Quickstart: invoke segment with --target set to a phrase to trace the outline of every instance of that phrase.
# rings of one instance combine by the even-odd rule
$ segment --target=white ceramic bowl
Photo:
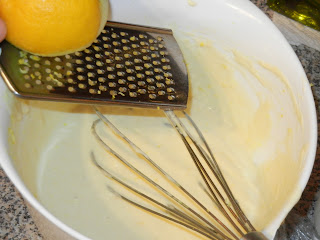
[[[313,165],[316,147],[317,131],[316,113],[313,99],[309,84],[301,65],[290,46],[281,34],[267,17],[250,2],[246,0],[177,0],[173,1],[169,0],[121,0],[110,0],[111,11],[110,20],[154,26],[183,29],[190,32],[204,34],[229,47],[238,50],[247,55],[278,67],[288,80],[288,84],[298,101],[298,106],[303,116],[304,137],[300,140],[308,143],[305,150],[306,157],[303,163],[303,170],[300,175],[297,188],[302,192],[308,180]],[[10,114],[11,110],[6,98],[13,98],[1,80],[0,82],[0,163],[6,173],[30,205],[30,209],[40,229],[48,239],[87,239],[86,237],[75,231],[55,217],[36,200],[19,176],[8,154],[8,131],[10,124]],[[263,232],[267,232],[279,225],[293,206],[294,202],[287,200],[290,204],[286,205],[270,225]],[[274,234],[268,234],[269,238]]]

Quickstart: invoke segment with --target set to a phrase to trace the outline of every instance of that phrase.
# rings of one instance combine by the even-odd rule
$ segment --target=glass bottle
[[[271,9],[280,13],[307,26],[308,26],[317,30],[320,30],[320,0],[268,0],[267,4]]]

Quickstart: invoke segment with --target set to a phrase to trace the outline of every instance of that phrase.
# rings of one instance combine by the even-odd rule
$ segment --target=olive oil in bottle
[[[267,4],[271,9],[280,13],[307,26],[308,26],[317,30],[320,30],[320,0],[268,0]]]

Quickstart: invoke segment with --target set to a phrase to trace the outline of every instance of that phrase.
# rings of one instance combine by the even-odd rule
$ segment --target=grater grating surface
[[[154,28],[113,22],[108,22],[101,34],[90,47],[80,52],[57,57],[40,57],[21,51],[7,42],[2,43],[2,52],[0,58],[0,65],[1,75],[12,92],[19,97],[44,100],[75,102],[97,104],[123,104],[132,106],[151,107],[166,109],[184,109],[187,103],[188,93],[188,79],[186,67],[179,47],[173,36],[172,31],[167,29]]]

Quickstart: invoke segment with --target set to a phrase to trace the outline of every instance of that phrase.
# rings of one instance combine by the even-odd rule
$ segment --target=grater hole
[[[80,72],[84,72],[84,68],[80,67],[78,67],[76,68],[77,72],[82,73]]]
[[[137,93],[138,92],[140,94],[146,94],[147,93],[146,89],[138,89]]]
[[[158,95],[162,96],[166,94],[165,91],[161,90],[162,91],[158,91]]]
[[[124,68],[124,65],[122,64],[116,64],[116,68],[119,69]]]
[[[114,55],[112,52],[106,51],[104,52],[105,56],[110,57]]]
[[[151,54],[151,58],[159,58],[160,57],[158,53],[157,52],[154,52]]]
[[[110,44],[105,44],[102,46],[106,49],[111,49],[112,48]]]
[[[135,42],[133,41],[138,41],[138,38],[134,36],[131,36],[130,39],[130,41]]]
[[[147,78],[147,82],[151,84],[155,82],[154,78]]]
[[[76,92],[76,89],[74,87],[70,86],[69,88],[68,86],[68,91],[72,93]]]
[[[166,86],[162,83],[158,83],[160,82],[156,83],[156,86],[159,88],[164,88]]]
[[[23,66],[23,67],[19,69],[22,74],[27,74],[29,71],[29,67],[27,66]]]
[[[39,63],[35,63],[34,66],[35,68],[39,68],[40,66],[40,64]]]
[[[161,37],[157,37],[157,40],[160,42],[164,41],[163,40],[163,38]]]
[[[153,75],[155,74],[151,71],[147,70],[146,72],[145,70],[145,74],[149,76]]]
[[[102,77],[100,77],[99,76],[98,81],[102,83],[106,82],[106,78]]]
[[[33,86],[29,83],[25,83],[24,86],[27,88],[31,88]]]
[[[76,53],[75,51],[75,55],[78,57],[81,57],[83,54],[81,52],[77,51]],[[55,60],[56,60],[56,59],[55,58]],[[61,60],[61,59],[60,58],[60,60]]]
[[[165,48],[164,47],[164,45],[160,43],[159,45],[158,43],[158,47],[161,49]]]
[[[140,79],[142,79],[146,76],[142,73],[137,73],[136,77]]]
[[[148,90],[150,91],[154,91],[155,90],[155,86],[150,85],[149,87],[148,85]]]
[[[142,71],[143,69],[143,67],[141,66],[135,66],[135,70],[138,71]]]
[[[146,85],[146,82],[144,81],[139,81],[137,82],[139,87],[140,85],[142,87]]]
[[[161,58],[161,62],[166,63],[170,62],[171,61],[167,58]]]
[[[126,51],[128,51],[132,49],[128,46],[123,46],[123,50]]]
[[[130,46],[134,49],[141,47],[138,45],[140,44],[135,44],[135,43]]]
[[[90,88],[89,91],[90,94],[98,94],[98,90],[96,89],[94,89]]]
[[[175,100],[175,96],[173,95],[169,95],[168,98],[168,100],[173,101],[171,100]]]
[[[169,54],[167,51],[160,51],[160,55],[163,56],[165,56]]]
[[[113,67],[108,66],[106,69],[108,69],[106,70],[110,72],[115,70],[115,68]]]
[[[72,68],[72,64],[69,62],[67,62],[66,65],[67,67]]]
[[[54,61],[58,62],[62,62],[61,58],[60,57],[56,57],[55,56]]]
[[[40,77],[41,75],[42,74],[38,71],[37,70],[34,74],[36,75],[34,76]]]
[[[119,71],[118,73],[117,71],[117,76],[121,77],[125,76],[125,72]]]
[[[51,62],[49,60],[45,60],[44,64],[47,65],[51,65]]]
[[[154,51],[158,51],[158,47],[152,46],[151,45],[150,50]]]
[[[62,68],[62,66],[58,65],[56,65],[56,69],[59,70],[63,69]]]
[[[156,66],[161,64],[160,61],[155,60],[151,63]]]
[[[139,34],[139,38],[144,39],[142,38],[147,38],[147,36],[143,34]]]
[[[174,88],[173,88],[169,87],[171,88],[167,88],[167,92],[169,93],[173,93],[175,91]]]
[[[135,92],[129,92],[129,96],[132,97],[137,97],[139,95]]]
[[[94,69],[94,65],[90,64],[88,64],[87,63],[86,68],[90,70]]]
[[[169,72],[165,72],[164,75],[164,77],[169,78],[173,77],[171,76],[173,75]]]
[[[52,73],[51,72],[51,69],[47,68],[45,68],[45,72],[48,74]],[[70,76],[72,73],[72,71],[68,70],[67,73],[68,76],[68,72],[71,72]]]
[[[161,75],[157,75],[155,76],[156,80],[160,81],[164,79],[165,78]]]
[[[117,41],[113,41],[112,43],[114,47],[115,46],[116,47],[121,46],[121,43]]]
[[[140,45],[143,46],[149,46],[149,43],[145,41],[140,41]]]
[[[98,68],[97,73],[101,75],[105,73],[105,71],[101,69],[99,69]]]
[[[113,74],[108,74],[107,78],[110,80],[113,80],[117,77]]]
[[[171,66],[169,65],[165,65],[161,68],[163,68],[163,70],[170,70],[171,68]]]
[[[150,50],[148,49],[143,48],[142,50],[141,48],[141,52],[145,54],[150,52]]]
[[[71,84],[76,84],[76,81],[71,78],[69,78],[68,77],[67,82]]]
[[[136,64],[142,63],[142,60],[137,58],[135,58],[134,61],[135,65]]]
[[[91,72],[88,72],[87,75],[89,78],[94,78],[95,77],[95,73]]]
[[[138,51],[133,51],[133,55],[136,56],[140,55],[141,53]]]
[[[103,49],[99,46],[94,45],[92,46],[95,51],[98,52],[102,50]]]
[[[96,59],[100,59],[102,57],[101,54],[97,53],[96,52],[95,57]],[[89,61],[91,61],[94,59],[90,57],[88,58],[93,59]]]
[[[162,69],[160,68],[154,68],[154,72],[159,73],[163,72],[162,71]]]
[[[156,94],[149,94],[149,98],[152,99],[156,99],[157,95],[156,97]]]
[[[115,56],[115,60],[118,61],[122,61],[123,58],[119,56]]]
[[[81,84],[78,84],[78,87],[81,89],[86,89],[87,85],[83,83],[79,83]]]
[[[76,64],[83,64],[83,60],[79,59],[76,59],[75,63],[76,61]]]
[[[110,41],[110,38],[106,36],[103,36],[102,39],[104,41]]]
[[[126,80],[124,79],[119,79],[118,82],[120,84],[126,84]]]
[[[97,85],[97,81],[95,81],[90,79],[89,78],[88,83],[90,86],[94,86]]]
[[[147,61],[151,60],[150,56],[143,56],[143,60]]]
[[[41,80],[38,79],[34,82],[38,85],[42,85],[43,84]]]
[[[99,90],[103,91],[107,91],[107,87],[104,85],[100,85],[99,88]]]
[[[112,33],[111,36],[114,40],[115,39],[119,38],[119,35],[115,33]]]
[[[132,66],[133,64],[134,63],[130,61],[126,61],[125,64],[127,66]]]
[[[122,50],[120,49],[114,49],[114,53],[118,54],[122,53]]]
[[[155,40],[153,39],[149,39],[149,43],[153,44],[154,42],[155,44]]]
[[[85,48],[84,52],[87,54],[91,54],[92,52],[92,50],[91,50],[87,48],[86,50]]]
[[[144,66],[146,68],[151,68],[152,66],[153,65],[149,63],[145,63]]]
[[[86,56],[85,60],[88,62],[94,61],[93,60],[93,58],[89,56]],[[96,58],[100,58],[100,55],[98,54],[95,55]]]
[[[127,91],[127,88],[125,87],[121,87],[120,86],[119,91],[123,93]]]
[[[115,82],[110,82],[109,81],[108,86],[113,88],[117,86]]]
[[[24,75],[24,79],[26,80],[30,80],[30,76],[28,75]]]
[[[121,42],[124,44],[128,44],[130,41],[127,39],[121,39]]]
[[[81,75],[78,75],[77,78],[79,81],[84,81],[86,79],[85,76]]]
[[[123,37],[128,35],[128,33],[124,32],[120,32],[120,36],[122,36]]]
[[[101,41],[99,39],[95,39],[94,42],[95,43],[99,43]]]
[[[103,62],[100,61],[96,61],[96,65],[99,67],[100,67],[104,65]]]
[[[129,81],[135,81],[135,77],[133,76],[128,76],[127,79]]]
[[[48,85],[46,86],[47,90],[51,91],[52,89],[53,91],[53,86],[52,85]]]
[[[138,87],[134,84],[130,84],[128,85],[129,89],[133,90],[137,88]]]
[[[71,56],[68,54],[67,55],[66,53],[65,58],[69,60],[71,59]]]
[[[117,91],[113,90],[111,90],[110,93],[111,96],[115,97],[117,95]]]

